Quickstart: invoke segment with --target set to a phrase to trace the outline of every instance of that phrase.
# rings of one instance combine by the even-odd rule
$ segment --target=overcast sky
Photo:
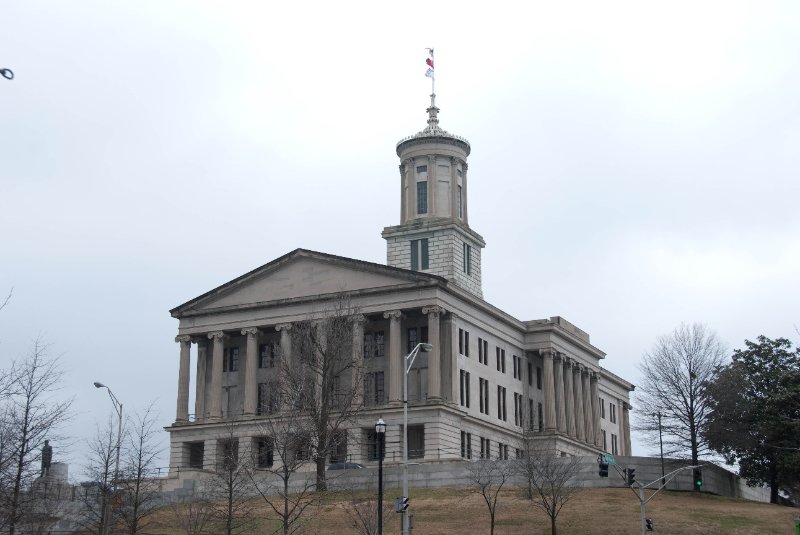
[[[800,323],[800,179],[800,5],[796,2],[527,2],[382,2],[23,1],[0,0],[0,66],[14,69],[15,80],[0,79],[0,293],[15,289],[10,305],[0,313],[0,368],[27,352],[41,333],[66,368],[63,395],[75,395],[77,414],[69,430],[80,442],[112,411],[110,401],[91,382],[106,382],[129,411],[141,410],[154,399],[163,426],[174,420],[179,349],[169,309],[298,247],[385,263],[382,227],[399,224],[397,141],[424,128],[431,82],[424,75],[425,47],[435,47],[440,126],[470,140],[470,225],[484,236],[483,287],[486,300],[524,321],[560,315],[590,333],[592,343],[608,354],[602,365],[636,384],[638,361],[658,337],[684,322],[704,322],[733,349],[761,334],[799,339],[793,325]],[[81,443],[67,456],[73,475],[81,470]],[[634,438],[635,454],[649,451]],[[55,461],[68,454],[56,444]]]

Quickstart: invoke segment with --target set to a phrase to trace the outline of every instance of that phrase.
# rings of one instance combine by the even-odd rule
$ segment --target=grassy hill
[[[794,533],[794,519],[800,515],[798,509],[702,494],[662,492],[648,504],[647,514],[654,518],[656,533],[679,535],[709,535],[718,534],[761,535]],[[587,489],[564,508],[559,517],[559,535],[635,535],[640,533],[640,517],[638,501],[630,489]],[[414,535],[489,534],[489,519],[487,507],[480,496],[460,489],[428,489],[412,490],[411,499],[414,515]],[[499,535],[528,535],[549,534],[549,519],[524,498],[519,489],[511,489],[500,496],[495,533]],[[306,533],[331,534],[357,533],[347,512],[350,500],[346,493],[329,493],[323,503],[313,508]],[[149,533],[179,534],[169,513],[166,509],[157,516],[157,525],[150,525]],[[399,515],[391,511],[387,515],[384,531],[387,535],[399,533]],[[389,504],[401,492],[390,488],[384,495]],[[270,533],[267,520],[255,533]]]

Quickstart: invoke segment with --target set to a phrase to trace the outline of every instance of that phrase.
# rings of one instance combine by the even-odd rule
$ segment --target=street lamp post
[[[95,388],[105,388],[108,393],[118,417],[118,429],[116,445],[116,456],[114,477],[113,482],[115,494],[119,475],[119,467],[121,440],[122,422],[122,414],[123,406],[114,395],[110,388],[102,383],[98,382],[93,382]],[[109,531],[110,516],[110,502],[106,500],[104,515],[103,530],[103,535],[108,535]]]
[[[377,436],[378,458],[379,463],[378,480],[377,530],[377,535],[382,535],[383,514],[383,463],[386,425],[385,421],[380,416],[376,423],[375,428]]]
[[[420,350],[431,351],[434,347],[428,343],[418,343],[408,355],[404,358],[403,391],[404,424],[403,431],[403,496],[408,499],[408,374],[413,364],[416,357]],[[408,535],[409,521],[407,508],[402,514],[402,528],[401,535]]]
[[[662,426],[662,421],[661,423],[662,415],[660,411],[657,414],[658,419],[659,431],[660,453],[661,464],[662,478],[662,485],[666,485],[665,478],[664,458],[663,451]]]

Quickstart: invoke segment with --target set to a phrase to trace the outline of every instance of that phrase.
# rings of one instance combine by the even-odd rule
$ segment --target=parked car
[[[341,462],[339,463],[333,463],[329,465],[328,470],[341,470],[362,469],[363,465],[357,463]]]

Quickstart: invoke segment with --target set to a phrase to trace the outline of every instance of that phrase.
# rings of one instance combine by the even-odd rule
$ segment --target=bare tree
[[[539,442],[530,433],[523,437],[522,457],[517,460],[518,471],[527,479],[528,491],[528,497],[531,501],[533,506],[539,508],[547,514],[551,522],[551,535],[557,535],[557,518],[563,506],[576,497],[583,488],[579,486],[577,477],[581,469],[580,458],[575,456],[563,457],[550,446]]]
[[[0,475],[2,479],[0,483],[0,510],[5,518],[4,523],[10,535],[16,533],[18,523],[25,513],[27,504],[25,490],[40,473],[38,463],[45,438],[55,439],[60,426],[70,418],[72,399],[65,400],[57,399],[55,395],[59,388],[62,376],[58,360],[47,357],[47,346],[38,338],[26,359],[13,363],[9,375],[9,387],[2,401],[3,406],[0,410],[4,420],[1,457],[6,459]]]
[[[212,505],[215,532],[230,535],[249,533],[255,522],[252,499],[254,492],[252,484],[252,454],[247,444],[240,456],[239,440],[235,432],[235,425],[232,421],[219,436],[216,462],[203,481],[203,490]]]
[[[294,323],[292,327],[292,366],[285,366],[285,388],[291,392],[304,393],[300,406],[307,421],[313,446],[311,454],[316,466],[316,484],[319,491],[326,491],[326,462],[329,455],[338,450],[346,449],[347,429],[360,413],[362,407],[358,395],[363,383],[363,370],[355,352],[361,347],[354,347],[353,332],[353,321],[358,318],[357,312],[345,296],[339,296],[331,302],[330,308],[314,318]]]
[[[375,535],[379,532],[378,527],[378,502],[375,489],[369,484],[365,490],[349,489],[349,497],[346,503],[346,511],[350,519],[352,528],[360,535]],[[386,528],[386,522],[392,515],[392,505],[388,500],[384,500],[382,514],[383,524],[382,528]]]
[[[494,533],[497,508],[500,492],[514,472],[514,466],[511,462],[498,459],[493,460],[488,458],[473,461],[468,464],[469,478],[472,490],[482,496],[488,508],[490,519],[490,535]]]
[[[109,417],[107,423],[102,426],[97,426],[95,437],[87,442],[87,455],[85,469],[90,481],[84,485],[84,491],[82,495],[82,507],[80,523],[84,530],[90,533],[101,534],[105,532],[105,525],[114,526],[118,519],[116,515],[117,509],[112,507],[113,491],[113,478],[115,467],[117,438],[117,427],[113,421],[113,417]]]
[[[296,531],[308,509],[316,500],[316,479],[309,474],[300,472],[301,468],[309,463],[313,447],[310,422],[297,407],[306,399],[305,391],[301,390],[286,389],[281,397],[283,410],[272,416],[263,420],[260,424],[260,436],[253,452],[256,469],[251,473],[253,485],[259,495],[280,521],[280,533],[287,535]]]
[[[4,309],[8,304],[13,294],[13,288],[11,288],[11,289],[7,295],[0,304],[0,310]]]
[[[201,535],[209,532],[208,530],[211,526],[214,510],[212,503],[204,489],[202,484],[196,483],[196,487],[191,494],[185,496],[175,497],[169,501],[168,508],[172,515],[178,528],[187,535]]]
[[[643,433],[653,443],[657,444],[659,431],[658,414],[661,414],[661,426],[664,436],[664,450],[667,455],[690,457],[693,464],[697,464],[699,456],[709,452],[708,444],[700,432],[709,417],[708,396],[705,385],[713,380],[715,369],[722,364],[726,353],[725,348],[715,333],[702,324],[695,323],[690,325],[682,324],[670,334],[659,337],[652,350],[644,355],[639,367],[642,378],[636,398],[638,404],[636,429]]]
[[[159,484],[156,478],[156,459],[159,452],[156,442],[161,431],[157,426],[152,404],[141,414],[137,414],[135,419],[129,426],[129,431],[126,437],[127,446],[124,450],[125,461],[118,484],[120,493],[119,516],[128,533],[134,535],[146,527],[147,520],[155,511],[160,502]]]

